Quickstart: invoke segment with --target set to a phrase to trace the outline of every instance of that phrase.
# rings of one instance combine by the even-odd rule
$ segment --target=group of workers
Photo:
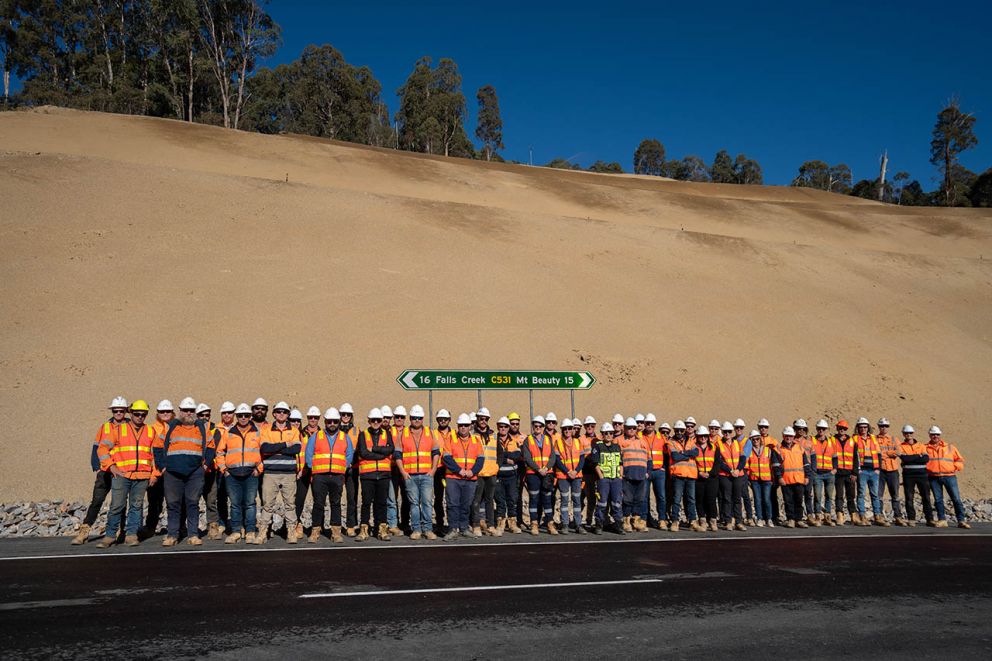
[[[802,418],[782,430],[781,441],[769,435],[769,421],[763,418],[748,435],[744,419],[698,425],[693,417],[658,425],[656,415],[616,416],[601,425],[592,417],[558,420],[553,412],[532,417],[526,434],[516,412],[498,419],[493,429],[488,408],[453,418],[442,408],[429,427],[422,406],[371,408],[364,428],[357,427],[351,404],[303,413],[280,400],[271,410],[266,400],[220,406],[220,424],[213,423],[211,406],[185,397],[176,411],[169,400],[159,402],[152,422],[147,402],[116,397],[110,405],[111,417],[99,427],[90,456],[95,477],[91,503],[72,545],[86,543],[108,493],[111,497],[106,529],[97,545],[103,549],[122,542],[132,547],[156,534],[164,500],[168,521],[163,546],[203,544],[199,528],[201,501],[205,502],[208,539],[264,545],[278,516],[286,524],[286,541],[316,543],[326,532],[335,543],[408,534],[411,540],[468,537],[514,533],[584,534],[644,532],[648,529],[710,531],[779,526],[891,525],[883,511],[883,496],[888,492],[894,524],[916,526],[915,496],[919,496],[927,526],[946,527],[944,492],[952,499],[958,527],[969,528],[955,478],[965,464],[956,447],[944,441],[939,427],[929,428],[929,443],[917,439],[912,425],[902,427],[902,440],[891,437],[887,419],[878,420],[876,434],[866,418],[857,419],[852,436],[847,422],[839,419],[832,434],[825,419],[818,422],[812,435]],[[312,524],[308,534],[300,519],[309,504]],[[905,500],[900,501],[900,472]]]

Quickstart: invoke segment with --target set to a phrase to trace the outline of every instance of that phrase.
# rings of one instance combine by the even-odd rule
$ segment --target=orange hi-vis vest
[[[930,443],[927,444],[926,449],[929,459],[927,466],[927,472],[929,476],[936,477],[944,477],[951,476],[964,469],[964,462],[963,458],[959,453],[956,447],[947,443],[941,439],[938,444]]]
[[[837,445],[838,453],[838,469],[850,471],[854,470],[854,455],[857,444],[853,437],[849,437],[843,442],[833,436],[832,439]]]
[[[109,450],[113,446],[119,427],[125,426],[125,423],[119,424],[111,420],[102,424],[98,430],[93,443],[91,454],[91,466],[93,471],[109,469],[110,463],[110,457]]]
[[[299,473],[306,469],[306,456],[311,437],[312,436],[323,430],[323,428],[319,426],[316,430],[310,431],[307,426],[301,426],[300,431],[301,448],[299,453],[297,455],[297,472]]]
[[[771,470],[771,449],[768,445],[763,445],[760,452],[757,451],[757,446],[753,446],[752,454],[748,456],[746,467],[749,479],[753,481],[771,481],[772,477]]]
[[[778,451],[782,459],[782,484],[787,485],[802,484],[806,484],[806,478],[804,466],[804,451],[801,445],[795,443],[790,447],[780,446]]]
[[[432,465],[432,451],[436,448],[435,438],[429,427],[424,426],[419,441],[415,440],[410,427],[406,427],[398,445],[402,455],[402,464],[405,471],[411,475],[419,475],[429,473]]]
[[[715,460],[716,447],[713,443],[709,443],[707,448],[703,449],[700,445],[700,453],[695,459],[699,473],[705,472],[709,473],[713,468]]]
[[[825,440],[813,439],[813,454],[815,458],[815,469],[821,471],[829,471],[833,470],[833,458],[838,456],[838,445],[836,440],[832,437],[827,437]]]
[[[577,468],[583,452],[581,438],[574,438],[568,439],[560,438],[555,441],[555,445],[560,459],[562,463],[567,469],[574,472]],[[556,474],[559,479],[569,479],[568,475],[556,466]]]
[[[263,470],[262,459],[260,448],[262,441],[261,432],[257,427],[253,432],[249,426],[247,436],[243,436],[240,429],[236,426],[231,428],[226,436],[222,438],[221,443],[218,447],[216,463],[219,469],[235,476],[244,477],[256,470],[261,474]]]
[[[716,444],[725,463],[729,465],[735,471],[740,458],[741,451],[739,443],[735,440],[731,440],[729,443],[723,440],[719,440]],[[732,475],[722,468],[718,471],[718,475],[729,477]]]
[[[471,470],[475,464],[477,459],[483,452],[482,441],[474,434],[469,436],[468,441],[463,441],[456,435],[451,441],[448,453],[458,466],[460,470]],[[455,473],[449,472],[446,478],[459,480],[476,481],[478,476],[474,475],[467,478]]]
[[[498,473],[499,467],[497,463],[497,434],[494,433],[489,435],[489,443],[485,442],[481,436],[479,440],[482,445],[484,458],[484,464],[477,477],[490,477],[494,476]]]
[[[543,444],[540,448],[532,435],[528,435],[526,442],[532,458],[537,465],[542,468],[546,467],[552,454],[554,441],[553,438],[546,434],[544,438]],[[528,466],[525,472],[527,474],[539,474]]]
[[[664,467],[665,453],[668,441],[662,434],[656,432],[650,436],[646,435],[643,437],[646,442],[653,470],[663,470]]]
[[[889,434],[876,436],[881,455],[881,469],[887,471],[895,471],[899,470],[901,463],[898,456],[894,458],[886,455],[886,453],[893,452],[898,455],[899,451],[899,443],[891,436]]]
[[[671,461],[670,471],[673,476],[688,479],[698,479],[698,468],[695,460],[691,458],[680,461],[675,461],[673,457]],[[673,439],[668,442],[669,455],[671,455],[675,452],[687,452],[692,450],[696,446],[693,440],[687,439],[680,441]]]
[[[325,428],[320,428],[314,436],[314,448],[311,471],[313,475],[330,473],[336,475],[344,475],[347,470],[347,459],[348,435],[340,430],[334,434],[333,443],[329,437]]]
[[[131,423],[125,423],[120,425],[109,453],[110,457],[110,464],[103,470],[107,470],[113,465],[123,472],[126,478],[134,480],[147,479],[155,473],[155,467],[153,449],[155,433],[148,425],[143,425],[140,430],[135,430]]]
[[[641,436],[636,436],[628,440],[626,437],[620,439],[621,453],[622,460],[626,475],[626,468],[641,467],[646,471],[647,467],[649,452],[647,445]]]
[[[390,472],[392,463],[390,458],[378,460],[362,458],[359,461],[359,473],[362,474],[378,472]],[[383,446],[373,445],[373,440],[367,428],[362,433],[370,449],[376,449]],[[389,432],[383,428],[377,440],[384,440]]]
[[[855,436],[857,444],[859,457],[862,468],[881,469],[880,450],[879,443],[874,435],[870,434],[867,437]]]

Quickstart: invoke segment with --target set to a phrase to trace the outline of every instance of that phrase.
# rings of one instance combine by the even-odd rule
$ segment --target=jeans
[[[473,480],[455,479],[449,477],[446,481],[447,513],[450,530],[468,531],[470,511],[477,483]]]
[[[481,512],[484,501],[485,513],[485,521],[489,527],[495,527],[495,507],[494,498],[496,486],[496,475],[482,477],[478,477],[471,510],[471,519],[470,523],[474,526],[480,526],[482,519]]]
[[[835,475],[836,497],[835,501],[837,514],[843,514],[846,500],[847,511],[849,515],[857,512],[855,501],[857,478],[853,474]]]
[[[121,527],[122,517],[125,507],[127,507],[125,530],[127,536],[137,535],[138,530],[142,522],[144,498],[149,479],[132,479],[114,476],[112,480],[111,495],[111,503],[109,512],[105,537],[116,537]]]
[[[345,474],[320,473],[312,475],[308,490],[312,493],[313,501],[311,515],[311,521],[312,529],[318,530],[324,527],[325,521],[325,502],[330,500],[330,526],[341,526],[341,498],[345,481]],[[299,496],[299,486],[297,492]]]
[[[917,517],[915,506],[914,490],[920,494],[925,519],[928,523],[933,520],[933,509],[928,484],[927,476],[925,472],[914,473],[904,472],[903,476],[904,494],[906,505],[907,517],[909,521],[916,521]]]
[[[746,475],[742,475],[736,479],[740,481],[744,511],[745,515],[748,520],[755,518],[752,500],[751,490],[748,485],[749,481]]]
[[[760,521],[772,521],[771,495],[771,481],[750,480],[750,485],[753,492],[755,518]]]
[[[813,480],[814,494],[813,513],[818,514],[823,513],[830,514],[832,511],[832,503],[835,496],[834,492],[835,488],[835,475],[829,472],[823,473],[818,472],[814,474]]]
[[[622,500],[623,480],[619,478],[600,478],[597,485],[598,489],[598,501],[596,507],[596,522],[601,527],[606,527],[609,514],[612,518],[612,524],[619,527],[622,517]]]
[[[695,520],[697,516],[696,503],[696,479],[680,477],[677,476],[673,478],[673,493],[671,521],[678,523],[680,515],[680,507],[684,498],[687,521],[691,522]]]
[[[870,496],[873,515],[879,516],[882,514],[881,501],[878,494],[879,480],[879,472],[869,469],[865,469],[859,472],[857,505],[859,515],[865,516],[866,510],[864,499],[866,490]]]
[[[899,499],[899,472],[895,470],[890,471],[882,470],[880,477],[880,486],[879,497],[881,501],[884,496],[887,488],[890,498],[890,503],[894,518],[902,518],[902,511]]]
[[[429,473],[413,475],[404,483],[406,501],[410,502],[410,526],[412,532],[432,532],[432,511],[434,492],[434,476]]]
[[[553,518],[554,510],[554,488],[552,480],[550,488],[545,488],[545,481],[540,474],[527,474],[525,478],[529,501],[528,505],[531,524],[539,523],[544,526]]]
[[[110,471],[96,471],[91,500],[89,506],[83,520],[84,525],[92,526],[95,522],[104,503],[111,491],[112,479],[113,477]]]
[[[657,469],[651,471],[648,477],[647,484],[650,490],[645,499],[645,503],[647,511],[645,519],[652,523],[656,523],[666,519],[667,515],[666,484],[666,472],[662,469]],[[657,519],[653,519],[650,515],[650,492],[654,494]]]
[[[505,517],[510,518],[516,518],[519,511],[519,478],[515,472],[510,474],[499,473],[497,485],[495,492],[496,510],[496,515],[497,519]]]
[[[399,523],[398,519],[397,498],[397,482],[398,476],[392,475],[390,478],[390,488],[387,495],[387,509],[386,520],[390,528],[397,528]]]
[[[256,518],[257,510],[256,502],[258,491],[259,477],[250,475],[238,477],[229,474],[224,479],[230,507],[230,525],[232,533],[237,533],[244,529],[246,533],[254,533],[258,531]]]
[[[181,508],[185,497],[185,516],[187,535],[198,535],[199,519],[199,503],[202,492],[205,471],[201,466],[188,475],[182,475],[166,470],[163,476],[165,483],[164,488],[167,507],[167,535],[174,538],[179,536],[182,515]]]
[[[806,477],[806,482],[803,486],[803,498],[807,517],[808,516],[813,514],[814,510],[814,494],[815,488],[813,474],[807,472]]]
[[[560,505],[560,514],[562,527],[568,527],[570,523],[576,526],[580,525],[582,517],[581,511],[582,481],[582,477],[570,478],[558,478],[558,489],[561,498]]]
[[[628,517],[639,513],[643,501],[645,481],[644,479],[635,480],[631,480],[624,478],[623,483],[622,492],[623,516]]]
[[[803,518],[804,484],[783,484],[781,488],[782,490],[786,516],[787,520],[798,522]]]
[[[387,524],[387,506],[388,494],[392,488],[390,476],[376,477],[361,477],[361,524],[370,525],[373,512],[376,526]]]
[[[930,487],[934,497],[938,520],[946,520],[943,490],[946,489],[953,503],[956,518],[958,522],[962,522],[966,520],[963,505],[960,496],[956,476],[953,475],[949,476],[930,476],[929,481]]]

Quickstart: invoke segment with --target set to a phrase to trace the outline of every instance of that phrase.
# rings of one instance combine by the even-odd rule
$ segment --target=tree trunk
[[[188,92],[187,101],[188,107],[186,121],[193,123],[194,99],[194,84],[195,80],[194,73],[194,52],[192,42],[190,40],[188,52]]]
[[[886,176],[886,171],[888,159],[886,151],[883,155],[881,161],[881,167],[879,181],[878,200],[883,202]]]
[[[945,197],[945,206],[951,206],[951,152],[950,152],[949,143],[944,147],[945,173],[944,177]]]
[[[242,60],[240,69],[240,73],[238,81],[238,91],[233,126],[234,130],[238,128],[241,112],[244,102],[245,77],[248,61],[248,56],[247,53],[242,56]]]
[[[6,102],[9,98],[10,78],[10,71],[8,68],[4,68],[3,75],[3,79],[4,99]]]

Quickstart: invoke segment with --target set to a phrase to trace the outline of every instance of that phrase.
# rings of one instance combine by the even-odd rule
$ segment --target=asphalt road
[[[587,658],[609,652],[635,658],[692,658],[701,654],[793,658],[831,658],[844,655],[874,658],[992,658],[992,525],[976,525],[972,531],[945,530],[776,531],[772,534],[668,534],[656,532],[622,538],[514,538],[449,544],[380,543],[287,547],[280,541],[257,550],[209,544],[202,550],[173,550],[151,545],[105,553],[90,547],[69,547],[66,540],[22,540],[0,543],[0,647],[4,658],[272,658],[298,656],[368,658]]]

